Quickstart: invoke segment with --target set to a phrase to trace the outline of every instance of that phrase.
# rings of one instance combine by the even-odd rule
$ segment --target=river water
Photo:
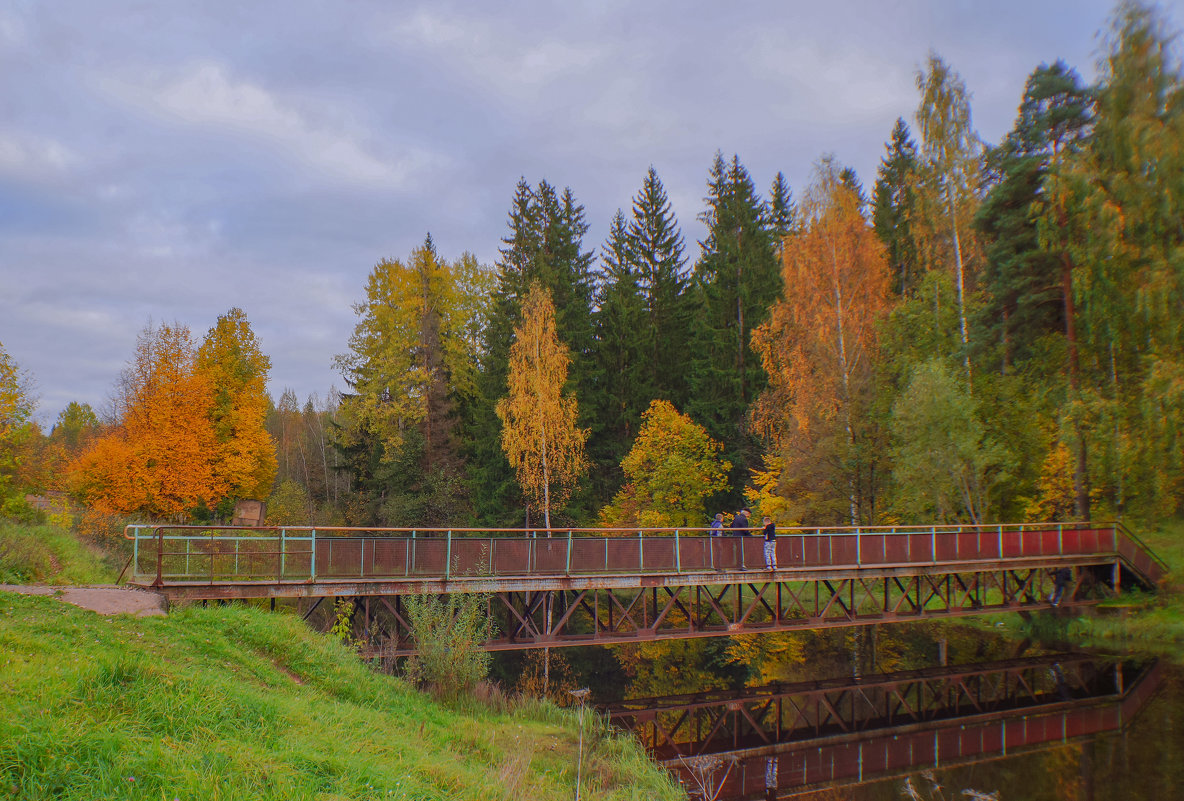
[[[1080,652],[1057,643],[1006,640],[980,628],[951,625],[918,625],[682,641],[618,648],[572,658],[567,680],[587,684],[600,710],[643,742],[654,760],[677,777],[693,799],[918,799],[925,801],[972,799],[1075,801],[1184,798],[1184,671],[1164,658]]]

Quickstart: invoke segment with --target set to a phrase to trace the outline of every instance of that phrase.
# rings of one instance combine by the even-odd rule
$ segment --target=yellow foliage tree
[[[266,385],[271,360],[262,352],[244,312],[233,307],[211,328],[197,353],[195,368],[204,375],[214,392],[210,418],[218,443],[214,468],[216,484],[225,485],[230,497],[262,500],[269,496],[277,471],[276,445],[265,427],[268,404]]]
[[[778,452],[765,455],[763,468],[750,468],[751,482],[744,490],[745,497],[756,518],[767,516],[781,525],[795,525],[801,521],[795,515],[794,505],[780,491],[784,466],[784,459]]]
[[[1025,510],[1025,518],[1031,522],[1062,521],[1071,519],[1074,515],[1076,496],[1074,481],[1074,457],[1065,442],[1058,440],[1049,452],[1042,465],[1040,477],[1037,486],[1037,497],[1030,502]]]
[[[215,393],[206,374],[195,368],[195,351],[188,328],[177,324],[146,328],[138,338],[136,353],[123,375],[114,406],[120,422],[107,433],[97,438],[69,468],[72,491],[97,511],[118,514],[141,513],[152,517],[177,519],[199,504],[212,504],[226,494],[227,486],[214,467],[219,448],[211,417]]]
[[[643,414],[640,428],[633,446],[621,463],[626,479],[625,485],[601,512],[601,522],[608,526],[653,527],[707,526],[704,503],[708,496],[727,489],[727,476],[732,464],[719,458],[723,446],[708,435],[705,429],[680,412],[667,400],[655,399]]]
[[[498,402],[496,412],[502,423],[502,447],[517,476],[518,482],[530,506],[541,512],[549,531],[551,510],[563,507],[578,478],[588,469],[585,448],[588,432],[577,425],[577,402],[573,395],[564,392],[570,360],[567,347],[558,339],[555,322],[555,309],[549,292],[534,281],[523,303],[521,325],[515,328],[515,340],[510,350],[508,383],[509,395]]]
[[[412,252],[407,262],[385,259],[376,264],[367,280],[365,301],[353,306],[359,320],[349,341],[349,352],[334,359],[354,393],[346,402],[348,414],[355,423],[345,434],[355,444],[363,438],[380,442],[384,461],[399,459],[408,431],[420,426],[424,436],[427,462],[449,447],[449,397],[452,392],[470,393],[474,389],[483,306],[492,290],[492,274],[467,253],[451,264],[439,257],[429,236],[423,245]]]

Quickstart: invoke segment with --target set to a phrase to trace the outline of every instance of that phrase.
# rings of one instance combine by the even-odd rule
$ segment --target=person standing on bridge
[[[776,553],[776,538],[775,525],[769,516],[763,517],[764,555],[765,568],[768,570],[777,570]]]
[[[750,534],[748,522],[751,514],[749,508],[745,508],[736,513],[731,523],[730,527],[733,531],[733,535],[738,538],[736,543],[738,554],[737,560],[740,570],[746,569],[744,550],[744,539]]]
[[[710,550],[709,555],[711,566],[718,570],[723,570],[722,563],[717,564],[717,549],[716,539],[722,535],[723,529],[723,513],[717,513],[711,522],[709,528],[709,533],[710,537],[708,545]]]

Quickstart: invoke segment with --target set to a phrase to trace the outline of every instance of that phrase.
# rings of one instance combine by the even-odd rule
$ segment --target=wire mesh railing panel
[[[409,562],[411,537],[398,537],[396,538],[374,538],[370,540],[367,568],[368,575],[378,578],[394,578],[408,575],[409,569]]]
[[[887,560],[885,549],[885,534],[869,534],[867,535],[858,535],[859,547],[857,562],[864,565],[882,564]]]
[[[610,544],[617,542],[616,538],[607,537],[603,538],[579,538],[571,540],[571,572],[576,573],[600,573],[609,571],[610,551],[616,555],[617,549],[610,548]]]
[[[568,542],[567,538],[551,537],[552,538],[543,537],[533,540],[533,565],[532,572],[543,574],[562,574],[568,571]]]
[[[643,568],[641,546],[641,539],[629,537],[609,537],[604,540],[605,555],[605,569],[609,572],[617,573],[622,572],[638,572]]]
[[[675,570],[677,565],[675,549],[676,541],[675,537],[666,537],[661,536],[644,538],[640,540],[642,548],[642,572],[671,572]]]
[[[134,580],[178,583],[423,578],[479,576],[617,575],[763,569],[763,538],[756,529],[744,537],[730,532],[714,538],[699,530],[616,531],[571,529],[541,537],[542,532],[477,529],[434,530],[386,529],[249,529],[226,527],[134,526]],[[1166,572],[1162,562],[1134,537],[1119,527],[1058,524],[1029,525],[814,529],[786,527],[778,535],[777,553],[778,569],[877,566],[1116,554],[1145,581],[1154,581]]]
[[[362,574],[364,567],[362,548],[364,540],[340,537],[326,537],[316,541],[316,570],[318,578],[343,578],[356,577]]]
[[[410,546],[409,576],[445,576],[449,558],[448,551],[448,539],[443,536],[419,536],[412,539]]]
[[[502,537],[491,538],[490,555],[491,572],[495,575],[516,575],[527,571],[530,564],[532,539],[523,537]]]
[[[711,547],[711,541],[718,538],[700,535],[681,536],[679,543],[679,565],[682,571],[694,571],[710,569],[715,567],[715,562],[712,558]]]

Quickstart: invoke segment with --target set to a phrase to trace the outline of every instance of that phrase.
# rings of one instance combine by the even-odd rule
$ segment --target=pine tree
[[[1001,144],[987,152],[987,175],[992,185],[974,221],[985,243],[982,283],[988,297],[981,314],[979,338],[998,352],[1000,373],[1008,374],[1018,360],[1029,377],[1048,376],[1041,382],[1053,392],[1059,387],[1060,406],[1065,410],[1064,432],[1053,445],[1071,443],[1073,455],[1073,482],[1077,519],[1089,519],[1087,445],[1079,412],[1080,369],[1076,328],[1076,314],[1072,289],[1073,259],[1066,250],[1041,245],[1037,217],[1045,196],[1045,183],[1049,170],[1085,146],[1092,122],[1092,92],[1082,86],[1075,72],[1059,61],[1051,66],[1042,65],[1029,76],[1015,126]],[[1067,358],[1064,363],[1048,363],[1046,337],[1063,333]],[[1070,394],[1063,395],[1067,376]]]
[[[1089,134],[1092,115],[1092,93],[1080,84],[1077,74],[1060,61],[1050,66],[1044,64],[1030,75],[1014,128],[999,146],[989,150],[987,162],[991,188],[974,220],[986,243],[982,284],[991,298],[985,310],[988,330],[1002,346],[1004,371],[1012,360],[1028,357],[1036,340],[1049,333],[1063,331],[1073,339],[1071,281],[1064,271],[1071,268],[1065,258],[1040,247],[1034,204],[1042,200],[1044,179],[1051,166],[1082,146]]]

